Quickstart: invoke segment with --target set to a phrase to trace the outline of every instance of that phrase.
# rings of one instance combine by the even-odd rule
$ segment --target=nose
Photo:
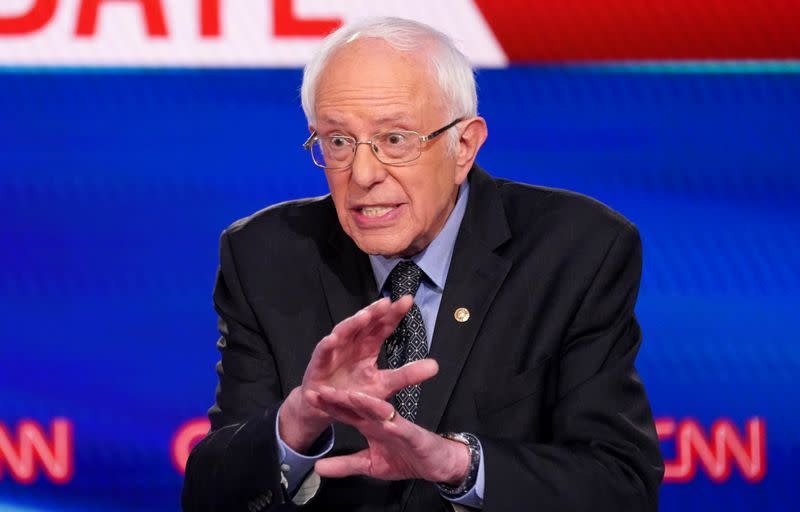
[[[354,159],[351,168],[351,180],[363,188],[369,188],[375,184],[384,180],[387,174],[383,165],[377,158],[372,149],[370,142],[358,142],[355,149]],[[358,149],[363,145],[367,146],[361,151]]]

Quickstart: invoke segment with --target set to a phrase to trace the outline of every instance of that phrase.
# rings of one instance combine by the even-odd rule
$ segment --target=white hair
[[[302,106],[309,125],[316,125],[315,96],[319,77],[333,54],[349,43],[359,38],[376,38],[384,41],[396,50],[403,52],[417,52],[426,47],[430,50],[424,53],[435,80],[439,86],[450,121],[458,117],[469,117],[477,115],[477,96],[474,72],[467,58],[457,48],[449,36],[423,23],[394,17],[370,17],[340,28],[326,37],[316,54],[305,67],[301,89]],[[456,131],[451,131],[452,135],[456,135]]]

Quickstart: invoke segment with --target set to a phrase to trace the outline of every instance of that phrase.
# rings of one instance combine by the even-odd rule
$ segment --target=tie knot
[[[390,289],[391,293],[391,300],[395,301],[404,295],[410,295],[414,296],[419,288],[421,276],[421,270],[413,261],[407,260],[402,260],[394,267],[389,276]]]

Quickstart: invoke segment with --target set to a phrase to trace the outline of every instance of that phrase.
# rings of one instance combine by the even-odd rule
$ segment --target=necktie
[[[428,351],[426,332],[421,313],[419,308],[415,302],[388,340],[389,351],[387,358],[390,368],[399,368],[405,364],[427,357]],[[403,260],[396,265],[389,276],[391,300],[395,301],[404,295],[415,295],[420,285],[421,270],[414,262]],[[395,407],[399,414],[414,423],[421,394],[420,385],[416,384],[402,389],[395,395]]]

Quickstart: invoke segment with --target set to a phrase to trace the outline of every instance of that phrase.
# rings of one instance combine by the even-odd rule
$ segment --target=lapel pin
[[[470,313],[468,309],[463,307],[460,307],[455,310],[454,315],[455,320],[460,323],[463,323],[468,321],[470,317]]]

